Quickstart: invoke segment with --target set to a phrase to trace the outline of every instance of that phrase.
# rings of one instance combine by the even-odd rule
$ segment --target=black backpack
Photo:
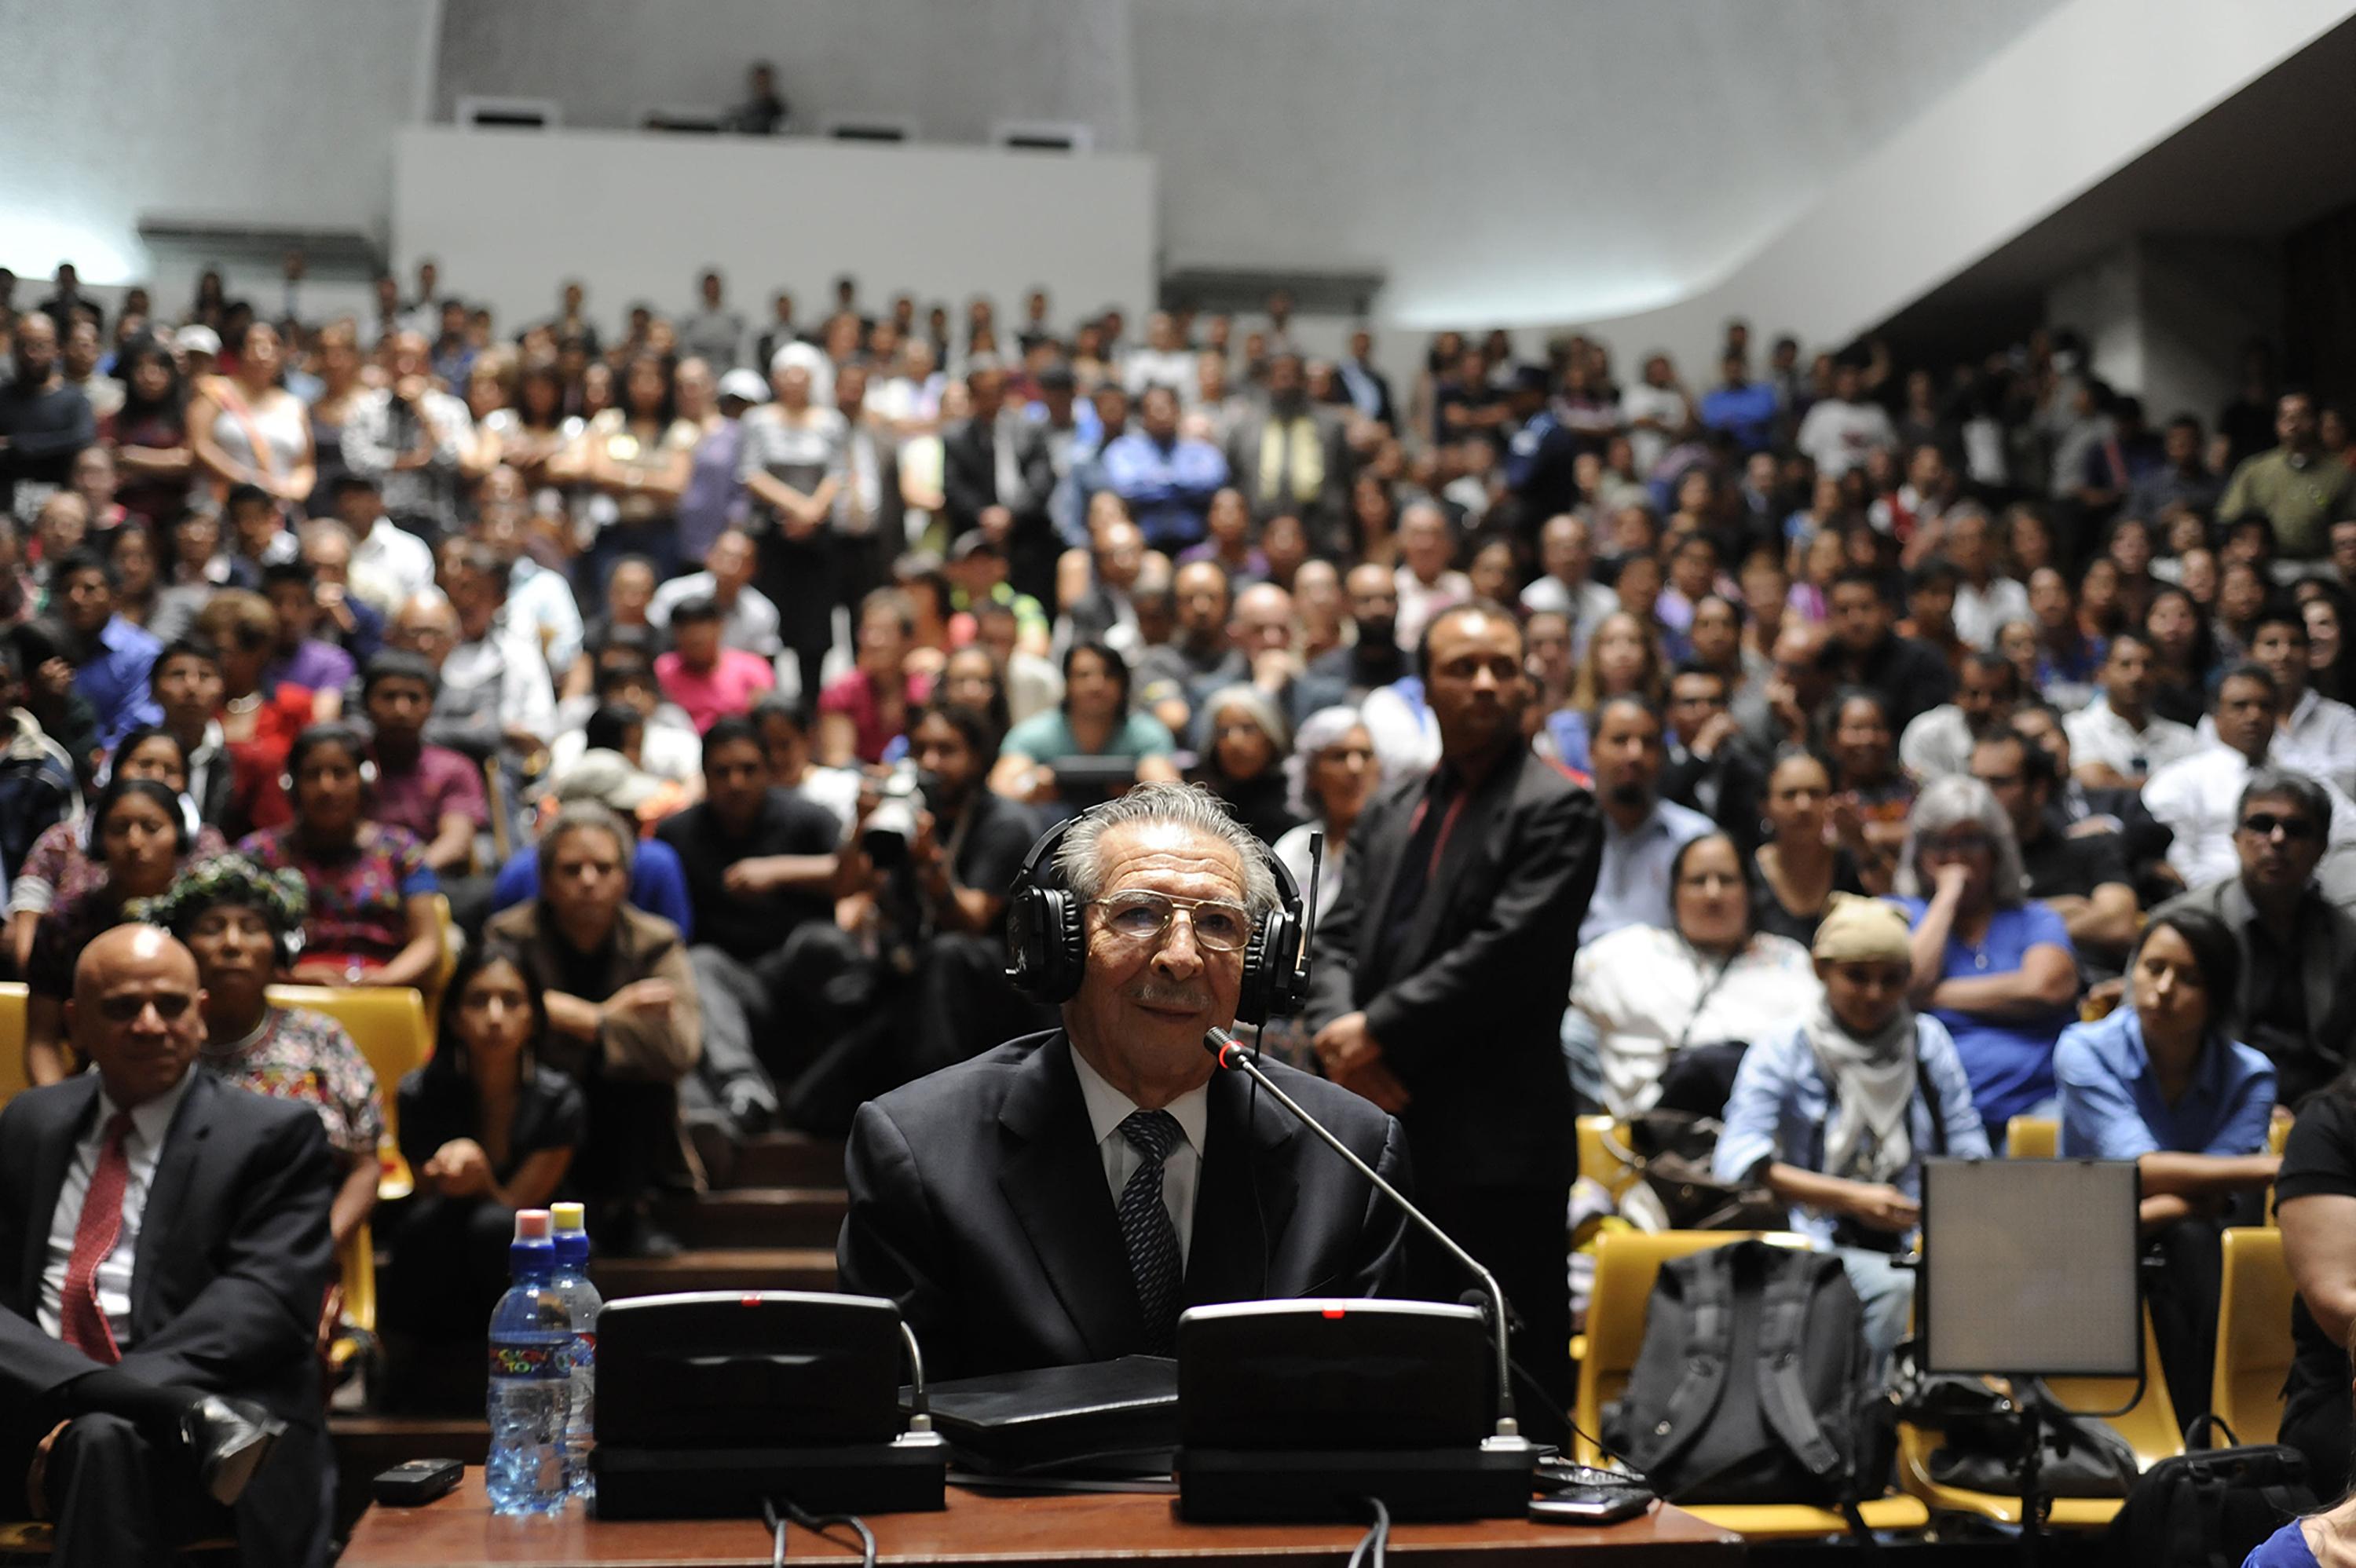
[[[1881,1496],[1890,1472],[1892,1434],[1886,1401],[1869,1387],[1861,1306],[1837,1257],[1747,1239],[1664,1264],[1651,1296],[1644,1337],[1625,1395],[1605,1418],[1604,1444],[1644,1475],[1652,1489],[1676,1503],[1808,1503],[1854,1511],[1858,1501]]]
[[[2249,1552],[2287,1521],[2318,1509],[2319,1500],[2309,1487],[2306,1459],[2297,1450],[2276,1443],[2197,1450],[2160,1461],[2140,1477],[2110,1527],[2106,1541],[2107,1562],[2127,1568],[2238,1568]],[[2199,1440],[2209,1424],[2233,1441],[2232,1430],[2212,1414],[2195,1421],[2187,1442]]]

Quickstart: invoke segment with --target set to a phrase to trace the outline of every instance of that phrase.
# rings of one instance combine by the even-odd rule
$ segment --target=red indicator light
[[[746,1294],[740,1298],[740,1305],[746,1307],[755,1307],[762,1305],[763,1297],[757,1294]]]
[[[1330,1320],[1340,1320],[1345,1317],[1345,1309],[1338,1308],[1327,1308],[1322,1309],[1321,1316],[1324,1318]]]

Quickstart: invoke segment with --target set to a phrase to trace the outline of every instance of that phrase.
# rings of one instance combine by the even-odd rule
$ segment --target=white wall
[[[0,264],[36,277],[71,259],[91,283],[150,282],[162,309],[184,305],[194,277],[152,278],[135,228],[141,214],[380,230],[391,191],[390,133],[414,112],[438,0],[107,0],[95,5],[41,0],[0,0]]]
[[[766,318],[769,290],[789,288],[809,317],[824,308],[838,272],[856,275],[871,305],[905,288],[926,301],[991,293],[1009,321],[1026,289],[1048,287],[1059,312],[1093,311],[1116,301],[1134,309],[1152,290],[1154,176],[1151,160],[1133,155],[1052,156],[963,147],[855,145],[787,139],[700,139],[595,132],[528,133],[419,127],[397,139],[392,244],[403,277],[421,256],[436,258],[444,286],[487,304],[509,328],[551,314],[562,278],[584,279],[594,316],[609,325],[640,298],[668,315],[690,309],[701,269],[716,264],[729,281],[733,305],[751,320]]]
[[[2269,0],[2260,5],[2214,5],[2208,0],[2070,0],[1840,175],[1747,257],[1668,306],[1590,324],[1623,357],[1665,344],[1689,366],[1711,351],[1725,316],[1742,314],[1762,331],[1792,330],[1811,344],[1837,344],[1888,316],[2081,195],[2356,12],[2350,0]]]
[[[638,125],[650,106],[726,106],[742,99],[750,62],[770,60],[798,129],[813,129],[828,112],[876,112],[914,117],[926,140],[980,142],[1000,117],[1079,121],[1098,128],[1100,146],[1125,151],[1134,143],[1134,106],[1130,77],[1129,0],[450,0],[438,49],[437,115],[447,119],[458,97],[471,92],[559,99],[568,126],[616,129]]]
[[[2244,240],[2145,235],[2124,243],[2058,281],[2047,293],[2045,314],[2049,325],[2075,327],[2087,337],[2093,371],[2116,389],[2139,395],[2153,425],[2188,411],[2208,422],[2239,388],[2242,350],[2252,337],[2274,338],[2282,317],[2282,274],[2277,247]]]

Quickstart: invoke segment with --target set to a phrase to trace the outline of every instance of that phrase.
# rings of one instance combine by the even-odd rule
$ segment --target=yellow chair
[[[1593,1435],[1601,1431],[1605,1405],[1622,1396],[1641,1347],[1652,1290],[1660,1267],[1670,1260],[1749,1238],[1803,1248],[1804,1238],[1786,1232],[1612,1232],[1597,1238],[1595,1273],[1589,1313],[1586,1352],[1579,1370],[1574,1453],[1582,1463],[1601,1466],[1607,1461]],[[1801,1539],[1847,1533],[1850,1525],[1837,1510],[1804,1504],[1687,1506],[1686,1510],[1749,1539]],[[1860,1511],[1867,1527],[1878,1531],[1920,1529],[1928,1523],[1928,1510],[1919,1499],[1901,1494],[1866,1502]]]
[[[2018,1115],[2008,1122],[2006,1153],[2008,1157],[2049,1159],[2057,1157],[2059,1125],[2057,1119]]]
[[[455,925],[448,898],[437,892],[434,897],[434,912],[439,938],[438,956],[434,969],[420,990],[424,1012],[430,1026],[438,1018],[441,999],[456,967],[465,940],[464,935]]]
[[[2294,1354],[2288,1322],[2296,1293],[2284,1255],[2281,1232],[2271,1228],[2236,1228],[2222,1232],[2222,1275],[2211,1408],[2226,1422],[2237,1442],[2253,1445],[2276,1442],[2283,1409],[2281,1394]]]
[[[1616,1117],[1607,1115],[1582,1115],[1576,1119],[1578,1169],[1580,1176],[1595,1179],[1618,1200],[1641,1179],[1629,1156],[1626,1128]]]
[[[2021,1518],[2020,1498],[1941,1485],[1930,1477],[1929,1458],[1944,1440],[1939,1431],[1901,1422],[1899,1427],[1899,1471],[1903,1488],[1936,1509],[1976,1515],[2002,1524],[2018,1525]],[[2142,1398],[2124,1415],[2106,1419],[2107,1424],[2132,1448],[2139,1472],[2184,1452],[2179,1426],[2160,1369],[2156,1340],[2147,1310],[2143,1317],[2143,1355],[2147,1374]],[[2135,1378],[2054,1377],[2045,1381],[2062,1409],[2075,1411],[2117,1410],[2135,1392]],[[2063,1531],[2105,1528],[2123,1505],[2123,1499],[2053,1499],[2047,1516],[2051,1527]]]
[[[25,1061],[28,990],[22,982],[0,983],[0,1106],[16,1093],[31,1086]]]
[[[433,1037],[422,997],[414,988],[394,987],[338,988],[286,985],[270,987],[268,996],[273,1005],[306,1008],[332,1017],[348,1031],[376,1076],[385,1128],[379,1150],[383,1171],[379,1189],[380,1201],[407,1197],[414,1189],[413,1176],[399,1151],[397,1137],[397,1089],[402,1077],[424,1062],[432,1052]]]

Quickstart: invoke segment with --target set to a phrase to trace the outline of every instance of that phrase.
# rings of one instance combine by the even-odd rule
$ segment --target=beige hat
[[[1895,906],[1875,899],[1836,892],[1829,910],[1818,926],[1811,951],[1817,960],[1838,963],[1874,962],[1912,963],[1912,953],[1909,926],[1904,913]]]
[[[597,801],[627,816],[662,790],[663,781],[632,767],[621,753],[608,749],[587,750],[555,784],[553,794],[560,804],[581,800]]]

